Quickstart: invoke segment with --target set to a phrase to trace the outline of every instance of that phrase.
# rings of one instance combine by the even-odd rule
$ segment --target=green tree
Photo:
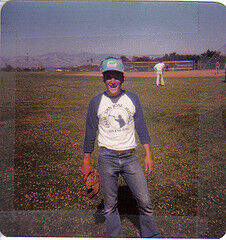
[[[124,62],[131,62],[130,59],[129,60],[126,56],[122,56],[120,57],[123,63]]]
[[[150,57],[146,56],[139,57],[135,56],[132,58],[133,63],[134,62],[147,62],[151,61]]]

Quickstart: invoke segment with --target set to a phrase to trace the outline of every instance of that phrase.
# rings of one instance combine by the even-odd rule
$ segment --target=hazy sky
[[[6,3],[1,10],[1,52],[2,56],[15,56],[28,54],[33,56],[50,52],[81,53],[79,52],[106,53],[126,55],[143,55],[162,54],[174,52],[186,54],[198,54],[206,51],[207,49],[216,50],[220,49],[226,42],[226,34],[225,30],[226,18],[226,7],[218,3],[190,2],[127,2],[92,2],[64,1],[60,2],[48,1],[30,1],[19,0]]]

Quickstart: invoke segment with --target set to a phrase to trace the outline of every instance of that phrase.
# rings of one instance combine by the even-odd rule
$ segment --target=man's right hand
[[[89,174],[89,173],[93,171],[93,168],[90,163],[88,164],[84,162],[82,166],[81,171],[83,175],[84,180],[85,182],[87,178]]]
[[[84,155],[84,159],[83,164],[81,170],[81,171],[83,175],[84,180],[85,182],[87,178],[89,174],[89,173],[93,171],[93,167],[92,167],[90,162],[91,156],[91,154],[89,153],[85,153]]]

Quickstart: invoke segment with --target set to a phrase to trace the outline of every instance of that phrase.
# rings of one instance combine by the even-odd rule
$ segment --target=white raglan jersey
[[[162,62],[163,63],[159,63],[154,66],[154,69],[156,69],[156,71],[162,73],[163,70],[165,66],[166,65]]]
[[[97,130],[98,130],[98,146],[103,147],[114,150],[124,150],[131,149],[136,147],[135,130],[137,131],[140,141],[143,144],[150,142],[150,138],[145,124],[142,109],[137,95],[131,92],[127,91],[123,91],[120,95],[115,97],[111,97],[104,92],[97,96],[93,98],[90,102],[87,115],[86,126],[86,132],[84,144],[84,152],[92,152],[94,148],[95,139]]]

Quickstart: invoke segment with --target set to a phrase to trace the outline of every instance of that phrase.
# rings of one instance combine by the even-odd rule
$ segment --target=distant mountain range
[[[49,53],[37,56],[30,56],[6,57],[0,57],[0,67],[5,67],[5,64],[8,64],[15,68],[18,67],[20,68],[33,67],[74,67],[86,64],[100,64],[101,60],[110,56],[119,57],[122,55],[112,54],[98,54],[85,52],[77,54],[70,54],[58,52],[52,52],[54,53]],[[226,55],[226,44],[225,44],[216,51],[220,51],[222,55]],[[164,56],[162,55],[144,55],[147,56],[152,57],[154,58]],[[128,56],[126,55],[127,58],[132,59],[133,56]]]
[[[85,53],[87,52],[76,54],[69,54],[57,52],[53,52],[55,53],[49,53],[37,56],[29,56],[7,57],[0,57],[0,67],[4,67],[6,63],[7,64],[8,64],[15,68],[17,67],[21,68],[30,67],[65,67],[72,66],[70,67],[79,66],[85,64],[100,64],[101,60],[109,56],[119,57],[122,55],[112,54],[101,54]],[[157,57],[161,55],[153,55],[153,57]],[[126,57],[130,58],[130,55]]]

